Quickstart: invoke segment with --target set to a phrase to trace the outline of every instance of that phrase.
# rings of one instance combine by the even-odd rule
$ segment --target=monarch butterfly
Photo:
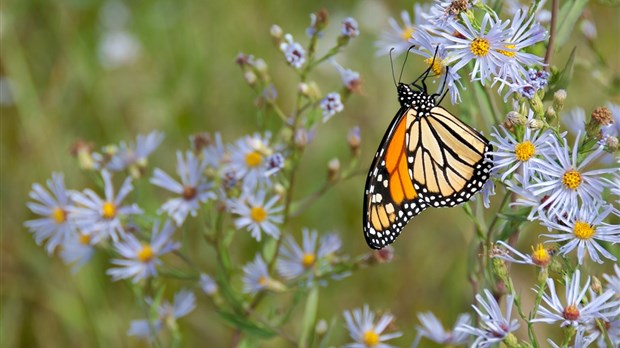
[[[431,67],[410,85],[399,82],[397,88],[400,107],[383,137],[369,170],[364,193],[363,230],[367,244],[374,249],[380,249],[393,242],[410,219],[428,207],[450,207],[468,201],[488,180],[492,166],[490,155],[491,147],[488,140],[480,133],[464,123],[439,104],[436,99],[440,94],[428,94],[425,82]],[[416,84],[421,79],[422,86]]]

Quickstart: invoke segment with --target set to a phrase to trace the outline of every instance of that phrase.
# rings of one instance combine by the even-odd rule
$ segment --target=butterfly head
[[[406,107],[410,107],[413,103],[416,96],[416,92],[413,91],[410,86],[404,83],[398,83],[397,87],[397,91],[400,105]]]

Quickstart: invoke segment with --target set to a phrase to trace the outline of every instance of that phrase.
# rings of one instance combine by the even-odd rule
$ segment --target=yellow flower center
[[[514,57],[516,53],[514,50],[516,46],[513,44],[507,44],[503,46],[508,49],[510,50],[498,50],[496,51],[510,58]]]
[[[83,245],[89,245],[91,240],[91,236],[87,234],[80,234],[78,238],[79,242]]]
[[[67,212],[63,209],[59,207],[55,207],[51,215],[51,217],[57,224],[61,224],[67,221]]]
[[[267,218],[267,213],[265,209],[261,206],[255,206],[257,207],[252,207],[250,214],[251,219],[256,222],[259,223],[263,221]]]
[[[535,249],[532,245],[532,251],[531,258],[532,256],[532,261],[535,265],[543,267],[547,266],[550,263],[551,257],[548,251],[544,248],[542,243],[539,243]]]
[[[405,27],[402,32],[401,34],[401,38],[405,41],[408,41],[411,37],[414,32],[414,28],[412,27]]]
[[[485,56],[489,53],[490,45],[488,40],[483,38],[477,38],[473,40],[473,41],[470,45],[470,49],[473,54],[479,57]]]
[[[258,280],[258,284],[261,286],[265,286],[267,284],[268,278],[264,276],[261,276]]]
[[[582,221],[576,221],[575,224],[573,228],[573,232],[576,238],[577,238],[581,240],[587,240],[591,239],[593,235],[594,235],[596,230],[595,227],[594,227],[587,223]]]
[[[151,246],[147,244],[143,245],[141,250],[137,253],[137,257],[140,261],[145,263],[150,261],[154,258],[155,254]]]
[[[578,171],[574,170],[570,170],[565,173],[562,179],[562,184],[563,182],[564,186],[570,189],[575,190],[579,187],[582,181],[581,175]]]
[[[103,203],[102,214],[103,218],[108,219],[113,219],[116,215],[116,206],[111,202],[107,202],[109,201]]]
[[[379,335],[372,330],[368,330],[364,332],[363,337],[363,343],[368,347],[373,347],[379,344]]]
[[[524,141],[524,142],[516,144],[515,147],[515,155],[516,159],[522,162],[528,161],[528,160],[534,156],[536,148],[535,147],[533,143],[529,141]]]
[[[316,256],[312,253],[304,253],[302,257],[302,265],[306,268],[307,268],[311,267],[314,263],[316,259]]]
[[[440,59],[439,60],[436,56],[433,60],[432,56],[431,58],[427,58],[424,62],[430,66],[432,62],[432,66],[431,68],[434,74],[437,75],[441,75],[444,69],[444,66]]]
[[[578,308],[574,305],[569,305],[564,309],[563,313],[563,317],[567,320],[573,321],[578,320],[580,316],[580,312]]]
[[[248,153],[245,158],[246,164],[250,167],[255,167],[261,164],[262,160],[263,159],[261,154],[257,151],[255,151]]]

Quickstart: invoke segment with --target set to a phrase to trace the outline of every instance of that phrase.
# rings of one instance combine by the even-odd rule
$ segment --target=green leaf
[[[315,285],[310,291],[308,298],[307,298],[303,317],[302,322],[302,331],[299,340],[298,347],[306,347],[310,346],[310,341],[309,337],[315,328],[315,324],[317,312],[319,296],[318,285]]]
[[[572,79],[574,71],[574,67],[575,59],[576,48],[573,49],[562,71],[557,74],[555,78],[551,81],[550,92],[546,94],[544,100],[549,100],[553,98],[554,92],[560,89],[564,89],[568,86]]]
[[[574,0],[572,1],[565,1],[564,4],[560,10],[557,20],[555,48],[561,48],[568,40],[575,27],[578,20],[582,13],[584,8],[588,1],[589,0]]]
[[[225,321],[248,335],[258,338],[268,339],[275,336],[276,332],[268,328],[259,325],[255,323],[244,317],[228,312],[220,310],[218,313]]]

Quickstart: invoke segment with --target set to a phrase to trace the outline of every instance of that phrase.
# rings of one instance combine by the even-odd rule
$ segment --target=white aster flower
[[[176,320],[190,313],[196,306],[196,301],[195,296],[190,290],[182,290],[175,294],[172,304],[165,300],[161,302],[156,309],[157,317],[152,319],[140,320],[133,320],[130,324],[130,328],[127,334],[130,336],[136,336],[147,339],[153,339],[165,325],[175,325]],[[152,299],[147,299],[147,304],[151,306],[155,305]]]
[[[201,134],[190,137],[190,141],[195,149],[201,150],[205,161],[206,161],[207,165],[216,170],[220,170],[228,160],[228,155],[220,133],[215,133],[213,142],[208,134]]]
[[[284,289],[283,285],[271,277],[268,270],[267,265],[260,254],[257,254],[254,260],[243,267],[244,276],[243,277],[244,292],[247,293],[255,294],[260,291],[268,289],[278,291]]]
[[[599,254],[605,258],[614,261],[618,259],[596,241],[601,241],[608,242],[613,244],[620,243],[620,225],[614,225],[602,222],[611,212],[613,207],[609,205],[604,206],[600,204],[582,206],[572,217],[568,218],[561,216],[551,219],[542,219],[542,224],[546,226],[549,230],[554,229],[560,233],[548,234],[543,234],[543,236],[551,238],[551,242],[566,243],[560,247],[559,252],[565,255],[577,248],[578,264],[583,264],[586,251],[592,260],[598,263],[604,263]]]
[[[550,142],[551,150],[547,153],[543,153],[544,161],[540,161],[534,169],[540,173],[540,177],[534,175],[534,183],[529,187],[534,195],[539,196],[544,194],[550,197],[538,207],[539,210],[546,209],[548,218],[565,216],[570,219],[576,212],[580,202],[584,205],[590,205],[595,204],[601,200],[603,190],[607,183],[601,176],[615,171],[618,169],[604,169],[585,171],[585,167],[602,154],[603,148],[598,148],[581,161],[577,162],[578,149],[580,137],[577,136],[571,155],[566,139],[562,139],[562,144],[554,136]]]
[[[533,131],[527,126],[521,139],[517,140],[517,138],[502,126],[498,129],[494,129],[490,136],[497,140],[491,142],[496,151],[491,152],[494,158],[494,170],[502,172],[501,179],[504,182],[508,176],[521,168],[523,182],[528,183],[532,174],[532,168],[536,166],[542,156],[543,152],[548,154],[550,150],[549,142],[553,136],[552,132],[539,130]],[[528,120],[533,119],[533,111],[529,111]]]
[[[62,249],[60,255],[61,258],[65,264],[72,264],[72,271],[76,272],[92,258],[95,250],[94,245],[91,244],[91,236],[87,234],[79,233],[74,234],[62,244]]]
[[[198,158],[191,151],[187,151],[184,157],[181,151],[177,151],[177,165],[176,172],[181,180],[180,184],[161,169],[155,168],[153,176],[150,180],[151,183],[181,196],[179,197],[170,199],[164,203],[160,209],[160,212],[165,211],[175,221],[178,226],[182,225],[188,215],[196,216],[201,204],[216,197],[210,190],[211,184],[207,180],[204,174],[207,162]]]
[[[341,101],[340,94],[336,92],[332,92],[328,94],[321,100],[320,105],[323,114],[323,118],[322,120],[324,124],[337,113],[343,111],[344,107]]]
[[[261,233],[263,232],[274,238],[279,238],[280,231],[277,225],[283,222],[282,211],[283,207],[277,204],[280,197],[275,195],[266,201],[266,190],[259,190],[255,194],[251,194],[246,191],[238,199],[230,200],[228,204],[230,212],[239,216],[235,221],[235,225],[237,229],[245,228],[251,232],[252,237],[259,241],[261,240]]]
[[[461,14],[471,8],[473,1],[463,0],[443,1],[439,0],[435,0],[429,11],[429,13],[424,15],[428,22],[438,29],[446,29],[451,24],[456,22]]]
[[[225,172],[234,174],[237,180],[243,180],[243,186],[248,189],[260,188],[271,183],[270,176],[282,169],[284,162],[284,158],[281,154],[277,154],[276,149],[270,146],[271,134],[268,132],[263,136],[257,133],[251,136],[246,136],[236,141],[229,149],[230,155],[230,161],[228,165],[225,169]]]
[[[507,21],[503,22],[486,13],[482,20],[480,29],[476,29],[472,24],[467,16],[462,16],[465,26],[456,22],[449,24],[458,34],[458,36],[448,33],[441,33],[450,42],[445,45],[450,52],[445,60],[445,64],[450,64],[454,63],[453,68],[454,72],[458,72],[463,67],[473,60],[474,64],[471,74],[471,81],[479,80],[483,84],[490,79],[491,76],[497,76],[500,69],[508,61],[508,57],[500,52],[506,49],[505,44],[506,40],[510,38],[511,33],[507,28],[509,23]]]
[[[582,329],[577,331],[574,338],[574,342],[572,346],[568,346],[568,348],[586,348],[595,340],[596,336],[592,335],[586,336],[586,332]],[[547,342],[554,348],[563,348],[567,346],[557,344],[550,339],[547,339]]]
[[[305,51],[302,46],[298,43],[293,41],[292,35],[288,33],[284,35],[284,41],[280,44],[280,49],[284,54],[287,61],[290,65],[297,69],[301,68],[305,62]]]
[[[612,275],[604,274],[603,277],[607,282],[607,286],[605,287],[609,290],[612,290],[619,298],[620,296],[620,266],[617,264],[614,265],[615,275]]]
[[[346,17],[342,22],[341,34],[344,36],[351,38],[354,38],[360,35],[358,24],[357,22],[354,18],[350,17]]]
[[[287,236],[284,244],[280,250],[280,255],[277,261],[277,268],[282,277],[289,279],[294,279],[299,277],[308,272],[308,282],[312,280],[315,272],[320,269],[324,271],[329,271],[329,261],[325,259],[340,249],[342,243],[339,237],[335,235],[329,234],[322,236],[317,246],[318,235],[316,231],[311,231],[307,229],[303,229],[303,239],[301,247],[291,236]]]
[[[609,135],[618,137],[620,134],[620,105],[615,104],[610,102],[609,101],[606,105],[612,115],[613,119],[613,123],[607,127],[604,127],[603,130],[604,135]]]
[[[352,311],[345,311],[344,315],[346,323],[350,336],[355,342],[346,344],[345,347],[350,348],[366,348],[370,347],[377,348],[388,348],[395,347],[383,342],[401,336],[402,332],[395,332],[387,334],[382,334],[393,320],[393,316],[389,314],[383,314],[375,324],[375,313],[369,310],[368,305],[364,305],[363,309],[356,309]]]
[[[333,59],[331,61],[336,68],[340,74],[343,85],[351,92],[359,92],[361,89],[361,81],[359,73],[350,69],[346,69],[339,64]]]
[[[538,210],[541,204],[545,203],[549,196],[544,194],[536,195],[528,188],[529,184],[528,182],[524,182],[522,177],[518,174],[515,174],[512,181],[507,181],[507,189],[513,192],[517,195],[516,199],[510,206],[522,207],[531,209],[527,218],[531,221],[538,220],[541,216],[545,216],[545,209]]]
[[[546,267],[550,264],[552,256],[549,250],[544,248],[542,243],[537,244],[537,247],[531,246],[532,252],[530,255],[524,254],[520,252],[503,241],[498,241],[497,244],[506,249],[498,248],[494,248],[491,253],[492,257],[498,258],[509,262],[521,264],[534,265],[542,268]]]
[[[471,318],[469,314],[463,314],[459,315],[452,330],[446,330],[442,324],[432,312],[428,312],[424,313],[418,313],[417,316],[421,324],[422,325],[416,327],[417,335],[412,348],[417,348],[420,340],[424,337],[436,343],[444,345],[461,345],[467,343],[468,338],[468,334],[464,332],[455,331],[455,328],[463,325],[467,325],[471,322]]]
[[[100,241],[111,237],[113,241],[118,242],[119,236],[124,237],[126,234],[122,223],[121,218],[131,215],[142,214],[142,210],[135,204],[129,205],[122,205],[122,202],[133,189],[131,177],[127,177],[116,195],[112,184],[111,175],[106,169],[101,172],[104,183],[104,199],[100,198],[94,191],[87,189],[82,192],[73,192],[71,198],[75,202],[75,206],[69,208],[69,213],[72,220],[79,229],[84,233],[92,236],[91,244],[96,244]]]
[[[454,329],[477,337],[471,347],[476,348],[476,347],[485,348],[490,347],[500,342],[519,327],[517,319],[511,320],[511,315],[514,298],[511,294],[506,297],[506,316],[503,315],[499,304],[493,295],[489,290],[484,289],[485,300],[481,294],[476,294],[476,299],[482,309],[480,309],[474,305],[472,306],[479,316],[480,322],[480,328],[474,327],[468,324],[464,324]]]
[[[36,243],[40,245],[47,240],[46,249],[48,254],[52,254],[58,245],[63,244],[74,236],[76,233],[74,226],[68,217],[69,210],[72,202],[68,193],[65,187],[63,174],[59,173],[52,173],[52,180],[47,179],[47,185],[51,193],[38,183],[32,184],[32,189],[29,195],[34,202],[27,203],[28,208],[34,213],[43,217],[37,219],[26,221],[24,224],[33,234]]]
[[[124,142],[121,142],[119,147],[115,154],[111,158],[105,167],[111,171],[121,171],[132,167],[136,167],[137,171],[131,174],[138,177],[140,173],[139,169],[146,167],[147,158],[161,143],[164,138],[164,133],[154,131],[146,135],[138,135],[135,143],[132,142],[128,144]]]
[[[582,303],[590,284],[590,277],[588,277],[584,286],[580,287],[580,271],[577,269],[570,279],[566,276],[565,281],[566,286],[565,295],[565,306],[560,300],[556,292],[554,280],[548,277],[547,281],[548,293],[544,293],[542,298],[545,305],[541,305],[538,310],[535,318],[531,322],[542,322],[551,324],[561,321],[561,327],[571,325],[571,326],[584,328],[591,320],[598,319],[608,321],[616,315],[620,314],[620,301],[613,299],[614,295],[614,291],[608,290],[599,296],[591,293],[592,296],[586,304]]]
[[[210,276],[206,274],[202,273],[200,275],[199,283],[202,290],[208,295],[214,295],[218,290],[218,286],[215,280]]]
[[[586,119],[585,109],[579,107],[575,107],[561,117],[561,121],[566,128],[573,134],[578,134],[585,131]]]
[[[153,228],[150,243],[141,243],[133,234],[127,234],[124,239],[114,245],[116,251],[123,259],[114,259],[110,262],[117,266],[106,271],[115,281],[120,279],[133,278],[133,282],[135,283],[143,279],[157,275],[156,267],[162,263],[159,257],[172,251],[180,248],[180,243],[170,241],[175,227],[167,220],[160,232],[159,228],[159,221],[155,221]]]
[[[401,12],[402,26],[393,18],[389,18],[390,29],[382,33],[380,40],[376,42],[377,51],[377,55],[388,55],[393,48],[393,54],[397,56],[407,51],[407,50],[412,44],[408,41],[415,30],[413,25],[421,25],[427,22],[423,14],[428,5],[422,5],[415,3],[413,12],[415,17],[413,23],[408,11],[404,10]]]

